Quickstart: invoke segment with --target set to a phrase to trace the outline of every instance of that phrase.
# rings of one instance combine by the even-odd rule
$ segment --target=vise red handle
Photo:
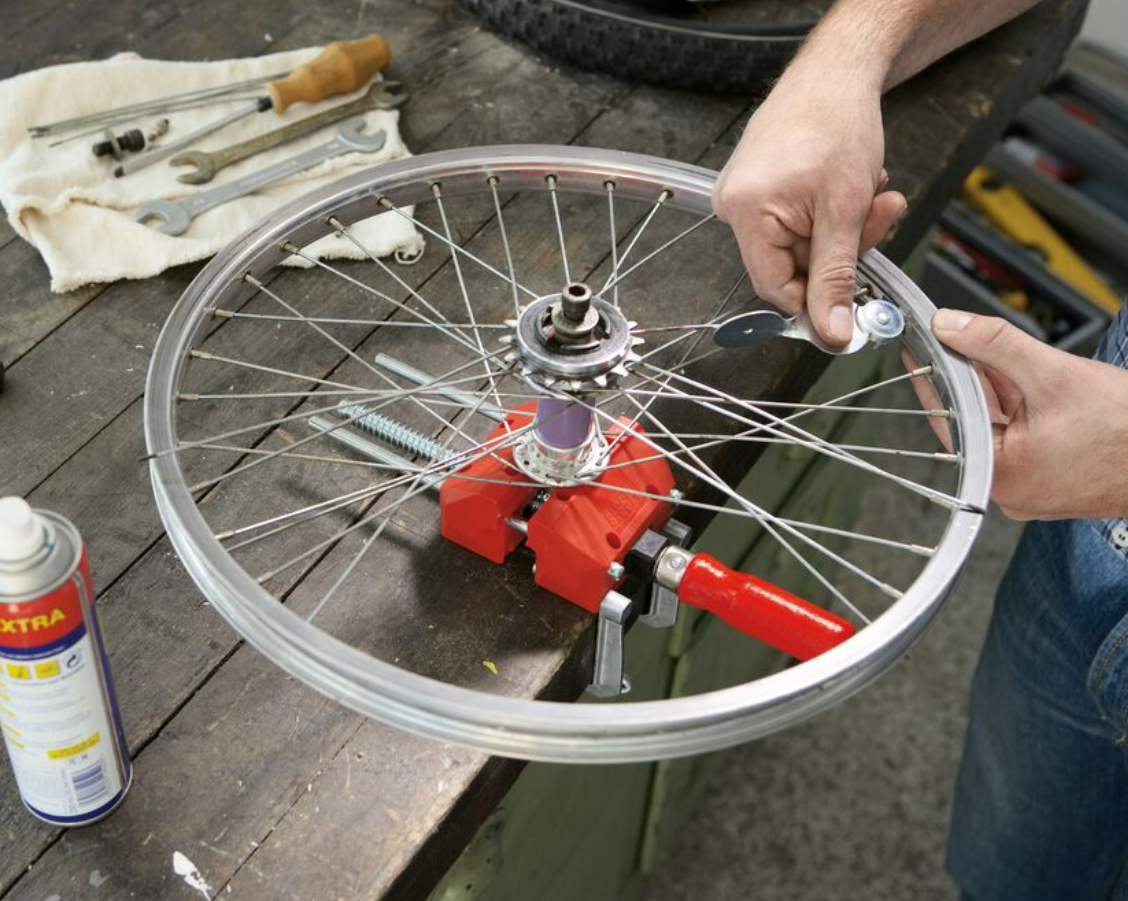
[[[708,554],[698,552],[689,563],[676,590],[682,602],[712,612],[738,631],[756,638],[800,660],[810,659],[840,644],[854,633],[854,627],[847,621],[770,583],[753,576],[732,570]]]

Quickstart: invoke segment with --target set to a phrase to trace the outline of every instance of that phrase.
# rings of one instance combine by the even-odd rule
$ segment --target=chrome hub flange
[[[593,296],[587,284],[572,282],[559,293],[538,298],[522,310],[518,319],[509,321],[515,332],[503,340],[514,348],[506,359],[521,364],[520,372],[525,378],[545,386],[577,391],[598,387],[607,387],[614,377],[626,374],[625,365],[639,358],[632,350],[644,340],[631,335],[636,324],[626,319],[621,310],[606,300]]]
[[[608,444],[601,431],[592,425],[583,442],[574,448],[559,448],[545,441],[537,429],[531,430],[513,449],[513,459],[518,468],[536,482],[555,487],[563,487],[593,480],[600,474],[605,463]]]

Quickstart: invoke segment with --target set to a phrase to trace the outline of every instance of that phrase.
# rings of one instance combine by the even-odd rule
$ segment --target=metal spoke
[[[477,323],[472,304],[464,279],[459,259],[452,249],[450,255],[451,260],[467,314],[472,325],[475,341],[480,352],[484,355],[486,351]],[[432,191],[449,247],[455,247],[439,184],[432,184]],[[498,407],[503,403],[497,393],[497,386],[488,363],[483,361],[483,366],[486,377],[493,392]],[[503,419],[507,432],[509,428],[507,421]]]
[[[619,266],[618,255],[618,241],[614,201],[615,182],[608,179],[604,184],[607,200],[609,223],[610,247],[610,255],[612,263],[612,274],[618,271]],[[615,307],[619,307],[619,293],[617,285],[613,292],[612,302]]]
[[[750,403],[762,408],[787,409],[833,412],[868,413],[913,416],[935,418],[951,418],[951,411],[944,409],[917,409],[839,405],[828,403],[812,403],[754,400],[742,400],[739,404]],[[733,403],[715,397],[697,394],[659,390],[628,389],[629,394],[639,397],[648,397],[695,402],[708,401],[718,403]]]
[[[301,318],[274,314],[256,314],[217,309],[212,312],[216,318],[239,319],[248,319],[281,322],[315,322],[321,324],[361,325],[376,328],[436,328],[436,324],[428,320],[424,321],[374,320],[350,318],[310,317]],[[475,328],[505,330],[510,328],[503,323],[460,323],[444,322],[442,327],[452,329],[471,330]]]
[[[264,427],[273,426],[296,420],[307,419],[317,414],[337,410],[339,405],[335,404],[330,406],[291,415],[207,438],[201,441],[180,444],[175,448],[163,453],[178,453],[185,449],[207,443],[212,443],[250,431],[257,431]],[[399,395],[383,401],[375,407],[367,408],[364,412],[344,419],[333,429],[347,426],[368,413],[374,412],[400,400],[407,399],[426,390],[445,386],[444,379],[477,364],[479,360],[472,360],[462,364],[444,375],[425,385],[402,389]],[[190,487],[190,492],[195,493],[284,454],[287,450],[283,449],[269,454],[232,469],[217,477]],[[296,442],[291,448],[303,446],[327,434],[327,432],[317,432]],[[445,420],[438,417],[446,426],[451,424]]]
[[[611,272],[596,296],[602,297],[609,287],[616,286],[619,280],[619,268],[628,257],[649,225],[670,195],[669,191],[663,190],[635,232],[622,255],[616,258]],[[618,294],[616,289],[616,306],[618,306],[617,299]]]
[[[547,175],[546,180],[549,187],[549,191],[560,249],[562,266],[564,275],[564,285],[571,284],[571,278],[562,221],[559,208],[556,190],[556,175]]]
[[[463,327],[450,324],[439,310],[403,279],[392,269],[377,256],[364,247],[348,228],[334,218],[330,218],[329,222],[338,232],[347,238],[365,253],[368,258],[378,265],[381,269],[429,310],[448,327]],[[473,322],[469,327],[477,332],[478,328],[485,327]],[[499,328],[505,328],[504,324],[496,324],[488,327]]]
[[[729,290],[722,298],[711,318],[715,319],[719,318],[732,299],[747,276],[747,272],[742,272]],[[597,467],[610,458],[611,454],[627,433],[624,429],[608,446],[593,465]],[[639,421],[644,412],[648,410],[653,400],[647,402],[646,406],[634,415],[629,424],[629,428],[633,428]],[[702,336],[698,335],[696,340],[683,352],[682,359],[688,357],[696,347]],[[621,392],[627,389],[620,389]]]
[[[836,598],[865,622],[870,622],[855,605],[818,570],[790,544],[768,520],[774,517],[735,491],[693,454],[688,453],[698,466],[692,465],[680,457],[666,455],[667,459],[703,482],[710,485],[746,510],[790,555],[806,569]],[[828,555],[833,553],[791,527],[784,527],[800,539],[815,546]],[[644,433],[635,433],[635,437],[659,452],[665,451]],[[602,411],[577,399],[577,403],[583,404],[604,419],[615,421]],[[646,414],[661,430],[665,426],[651,414]],[[888,593],[896,593],[896,589],[886,585],[882,590]],[[596,487],[606,487],[597,481],[590,483]]]
[[[622,281],[633,272],[637,270],[649,261],[694,232],[699,228],[716,218],[715,214],[709,214],[673,237],[620,274],[614,274],[603,287],[597,296],[601,298],[609,287],[613,287]]]
[[[445,317],[435,308],[413,292],[442,322],[436,322],[408,305],[316,258],[312,257],[293,244],[285,243],[282,248],[335,275],[365,292],[387,302],[436,329],[471,350],[477,350],[473,342],[456,331],[451,331],[445,323]]]
[[[415,482],[425,475],[438,474],[449,467],[466,465],[503,449],[525,430],[519,430],[501,437],[491,444],[487,443],[459,452],[448,460],[434,463],[415,472],[385,482],[373,489],[373,496],[404,484]],[[383,509],[362,517],[362,518],[309,548],[299,554],[288,559],[257,578],[260,583],[265,583],[279,574],[337,542],[342,538],[363,527],[382,514]],[[400,498],[401,502],[408,498]]]
[[[311,622],[328,603],[364,558],[370,549],[380,537],[390,521],[392,513],[408,500],[431,487],[423,474],[419,474],[408,487],[403,497],[388,505],[378,526],[322,598],[307,618],[307,622]],[[472,414],[478,412],[485,400],[484,396],[470,412]],[[449,448],[453,433],[443,441],[443,446]],[[506,436],[513,435],[506,422]],[[490,455],[493,456],[499,448],[494,448]]]
[[[497,220],[504,251],[511,284],[514,311],[514,315],[519,315],[521,309],[520,298],[516,276],[504,218],[497,187],[499,181],[496,176],[490,176],[487,180],[490,187],[495,210],[495,216]]]
[[[355,351],[337,339],[315,323],[308,323],[312,329],[380,379],[394,387],[399,387],[397,383],[380,368],[359,356]],[[243,277],[296,316],[303,316],[298,310],[254,277],[248,274]],[[465,436],[453,423],[428,406],[421,400],[409,392],[403,396],[429,415],[438,420],[444,427],[449,426]],[[486,360],[488,356],[479,339],[480,356],[473,363],[481,362],[485,368],[488,378],[490,373]],[[499,407],[502,402],[497,398]]]
[[[823,545],[792,527],[782,523],[777,517],[736,492],[680,440],[672,437],[664,425],[656,416],[648,412],[645,416],[660,429],[666,436],[686,452],[686,456],[693,460],[701,470],[695,472],[681,457],[668,457],[707,482],[753,513],[761,516],[760,524],[799,561],[805,561],[774,529],[773,525],[779,525],[785,531],[841,565],[889,596],[899,599],[901,592]],[[835,596],[856,611],[849,601],[835,589]],[[820,577],[821,582],[829,588],[831,584]],[[812,567],[812,573],[818,572]],[[638,401],[631,401],[639,406]]]
[[[270,374],[278,375],[302,381],[361,392],[365,390],[359,386],[320,378],[304,374],[227,357],[196,348],[192,348],[187,354],[190,358],[205,362],[217,362],[232,366]]]
[[[815,451],[898,484],[911,491],[952,509],[964,508],[963,502],[948,494],[887,471],[869,462],[837,448],[820,437],[797,427],[794,423],[732,396],[680,374],[673,373],[674,378],[715,396],[721,396],[738,406],[767,419],[769,423],[757,423],[713,403],[698,401],[700,405],[731,419],[783,438],[791,437],[781,432],[770,423],[789,429],[797,434],[796,442]],[[646,364],[648,368],[662,375],[672,374],[667,370]]]
[[[515,279],[507,275],[456,243],[446,238],[435,230],[426,225],[394,204],[386,196],[380,195],[375,198],[378,204],[396,213],[449,246],[453,252],[457,252],[470,259],[535,300],[539,295],[523,285]]]

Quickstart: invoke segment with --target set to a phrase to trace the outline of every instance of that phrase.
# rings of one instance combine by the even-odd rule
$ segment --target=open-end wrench
[[[282,127],[214,152],[191,150],[180,153],[169,160],[172,166],[194,166],[195,170],[178,175],[178,181],[187,184],[201,184],[209,182],[220,169],[334,123],[374,109],[393,109],[405,101],[409,95],[392,93],[389,88],[399,87],[399,82],[379,80],[372,83],[366,93],[361,97]]]
[[[364,134],[365,120],[356,117],[342,124],[334,138],[328,142],[266,168],[210,190],[178,200],[158,199],[145,202],[135,213],[135,221],[145,224],[155,220],[158,230],[169,235],[179,235],[186,231],[194,217],[211,208],[252,193],[287,176],[315,165],[332,157],[352,152],[374,152],[383,148],[386,138],[385,132],[380,130],[371,135]]]

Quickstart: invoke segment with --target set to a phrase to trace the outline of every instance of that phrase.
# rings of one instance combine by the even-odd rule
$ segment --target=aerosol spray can
[[[133,773],[95,610],[95,601],[85,548],[76,527],[58,514],[33,509],[21,498],[0,498],[0,727],[24,805],[39,819],[60,826],[86,825],[105,816],[122,803]]]

